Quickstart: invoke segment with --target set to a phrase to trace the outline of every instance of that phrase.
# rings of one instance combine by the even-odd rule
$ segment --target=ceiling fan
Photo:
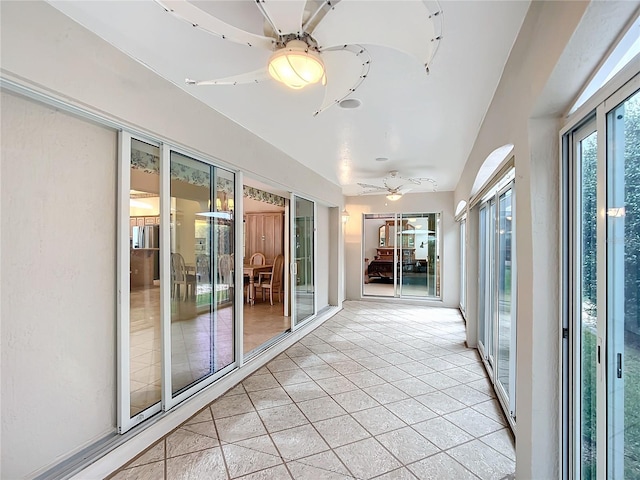
[[[188,85],[235,85],[261,83],[273,79],[297,90],[321,81],[325,88],[323,104],[314,112],[314,116],[331,106],[344,100],[358,88],[368,75],[372,59],[363,45],[385,46],[410,54],[423,64],[427,73],[442,37],[442,11],[437,0],[388,1],[332,0],[253,0],[264,21],[263,33],[253,33],[231,25],[199,8],[198,3],[185,0],[155,0],[170,14],[222,39],[255,48],[273,51],[267,64],[257,70],[219,79],[205,80],[185,79]],[[332,57],[340,57],[343,63],[346,56],[353,62],[359,62],[360,75],[352,75],[356,69],[326,68],[336,64]]]
[[[391,201],[395,201],[401,198],[403,194],[407,193],[412,188],[406,188],[406,183],[410,183],[416,185],[420,185],[424,182],[432,183],[433,191],[437,191],[437,182],[431,178],[404,178],[395,170],[389,172],[388,176],[382,180],[383,186],[374,185],[365,183],[357,183],[365,190],[360,194],[373,194],[387,192],[386,198]]]

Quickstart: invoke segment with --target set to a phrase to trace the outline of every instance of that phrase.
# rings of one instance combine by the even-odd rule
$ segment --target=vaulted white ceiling
[[[266,66],[270,52],[224,40],[180,20],[153,1],[52,1],[53,6],[174,84],[257,135],[332,182],[342,185],[346,196],[364,192],[357,182],[380,185],[390,170],[397,170],[402,177],[427,177],[436,180],[438,191],[454,190],[501,75],[503,68],[529,6],[529,1],[441,1],[442,39],[427,76],[422,62],[405,52],[377,45],[363,44],[371,58],[370,71],[361,85],[348,98],[360,99],[361,105],[354,109],[344,109],[336,105],[312,116],[323,102],[324,87],[318,84],[294,91],[275,81],[231,86],[194,86],[185,84],[185,78],[212,79],[253,71]],[[264,20],[254,0],[194,1],[194,5],[236,27],[259,34],[263,34]],[[402,14],[411,10],[403,5],[416,2],[373,0],[341,0],[354,2],[360,11],[358,29],[384,21],[416,30],[416,19]],[[348,54],[325,57],[328,84],[338,76],[359,75],[359,67]],[[412,186],[411,191],[432,191],[431,181]],[[394,14],[390,19],[384,5],[393,4]]]

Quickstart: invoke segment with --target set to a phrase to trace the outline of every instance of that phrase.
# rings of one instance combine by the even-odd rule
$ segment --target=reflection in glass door
[[[293,253],[292,276],[292,283],[294,292],[293,315],[295,326],[315,315],[315,203],[294,195],[293,207],[292,244]]]
[[[171,309],[170,324],[165,326],[169,331],[169,342],[164,344],[170,351],[169,361],[170,371],[165,386],[166,391],[165,408],[169,408],[197,390],[212,382],[215,373],[234,362],[234,331],[233,327],[234,309],[234,219],[232,207],[234,200],[234,177],[231,173],[172,151],[170,157],[171,178],[170,183],[171,212],[170,221],[170,287]]]
[[[607,307],[607,477],[612,478],[640,478],[640,263],[640,93],[636,92],[607,114],[607,189],[606,212],[607,249],[606,253]]]

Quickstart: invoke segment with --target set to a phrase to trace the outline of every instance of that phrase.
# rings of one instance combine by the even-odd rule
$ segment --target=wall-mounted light
[[[349,220],[350,216],[349,212],[348,212],[345,207],[342,212],[341,215],[342,222],[345,223]]]

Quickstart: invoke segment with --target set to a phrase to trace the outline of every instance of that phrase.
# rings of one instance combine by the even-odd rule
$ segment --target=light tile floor
[[[513,478],[515,459],[513,440],[476,351],[464,347],[464,326],[457,310],[377,302],[353,302],[344,303],[344,310],[186,422],[115,474],[114,479],[293,479],[298,480],[369,479],[494,479]]]

